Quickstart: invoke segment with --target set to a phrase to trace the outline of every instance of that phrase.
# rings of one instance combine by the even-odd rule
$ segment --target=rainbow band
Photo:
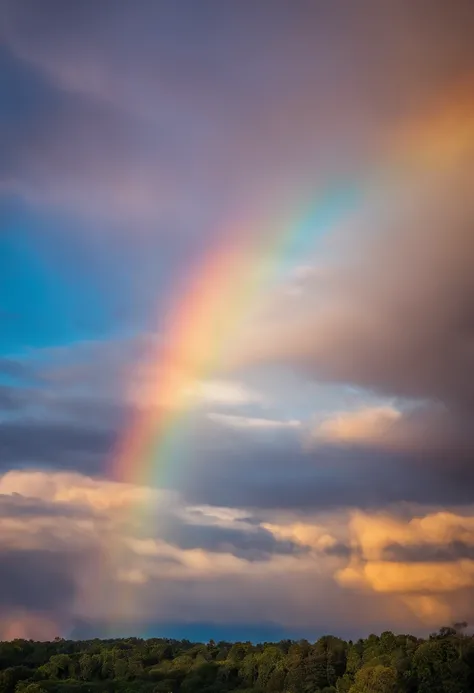
[[[195,382],[207,378],[218,368],[223,354],[243,323],[260,303],[270,288],[279,282],[300,258],[307,258],[321,234],[329,230],[354,208],[358,198],[357,189],[344,185],[332,187],[320,200],[297,230],[285,228],[278,236],[263,233],[252,242],[224,242],[223,246],[209,257],[189,283],[181,302],[167,328],[167,343],[165,348],[161,347],[150,361],[155,364],[149,377],[156,385],[158,406],[139,411],[134,422],[121,442],[112,470],[114,477],[119,480],[143,484],[150,481],[150,469],[156,465],[167,464],[173,457],[173,441],[183,433],[181,425],[190,403],[188,390]]]

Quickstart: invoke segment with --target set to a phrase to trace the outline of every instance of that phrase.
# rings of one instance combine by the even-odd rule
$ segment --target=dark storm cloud
[[[289,554],[302,553],[304,548],[290,541],[280,541],[270,532],[262,527],[246,529],[199,524],[186,524],[170,517],[160,530],[160,537],[166,541],[177,546],[182,549],[189,549],[200,548],[207,551],[231,553],[236,556],[250,561],[270,559],[273,554]]]
[[[297,447],[266,449],[248,447],[218,455],[195,459],[194,467],[188,469],[186,476],[178,476],[176,485],[190,502],[257,508],[299,509],[309,511],[348,507],[377,508],[402,501],[431,504],[467,504],[474,501],[474,475],[470,456],[437,455],[431,451],[393,452],[378,447],[357,445],[347,447],[333,444],[319,447],[316,451],[304,453]]]
[[[301,194],[312,196],[321,179],[321,169],[355,169],[373,147],[374,131],[414,108],[433,89],[474,64],[469,20],[473,18],[472,4],[464,0],[448,11],[443,2],[389,3],[307,2],[290,5],[284,2],[242,4],[237,2],[166,5],[150,2],[116,4],[84,2],[78,8],[51,1],[40,10],[35,2],[5,2],[2,7],[2,36],[7,50],[33,73],[11,83],[11,96],[14,101],[23,82],[28,89],[21,111],[30,113],[28,120],[8,119],[6,184],[31,203],[39,202],[124,226],[148,225],[162,219],[169,244],[176,233],[208,235],[211,222],[233,214],[247,204],[274,205],[277,199],[300,202]],[[35,75],[49,91],[48,98],[31,100]]]

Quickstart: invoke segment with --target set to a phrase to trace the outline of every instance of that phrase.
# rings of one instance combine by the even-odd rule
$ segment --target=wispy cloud
[[[284,421],[280,420],[238,416],[226,414],[213,413],[209,413],[207,417],[211,420],[226,426],[237,428],[250,429],[292,429],[301,427],[301,422],[297,420]]]

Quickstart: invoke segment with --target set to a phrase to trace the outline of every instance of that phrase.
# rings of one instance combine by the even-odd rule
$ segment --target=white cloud
[[[248,519],[250,515],[249,511],[237,508],[221,507],[204,505],[198,506],[189,506],[183,511],[182,515],[186,520],[190,524],[196,523],[201,524],[208,524],[217,525],[223,527],[229,527]]]
[[[185,394],[191,398],[204,403],[220,404],[232,406],[255,403],[261,404],[265,402],[265,397],[259,393],[238,382],[222,380],[209,380],[207,381],[197,381],[185,389]]]
[[[222,425],[240,429],[297,429],[301,427],[301,422],[295,419],[289,420],[280,420],[249,417],[216,413],[209,413],[208,418],[215,422],[222,424]]]
[[[148,407],[159,406],[172,407],[218,405],[231,406],[235,407],[250,404],[265,404],[267,400],[263,394],[254,390],[243,383],[231,380],[212,379],[208,380],[196,380],[186,379],[177,373],[174,378],[177,389],[169,399],[165,399],[159,383],[156,382],[156,375],[153,368],[146,363],[135,374],[135,378],[129,386],[129,398],[133,404],[142,407]]]

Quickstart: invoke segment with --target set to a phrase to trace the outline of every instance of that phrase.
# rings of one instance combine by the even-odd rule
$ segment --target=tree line
[[[329,635],[319,638],[316,642],[284,640],[276,643],[224,642],[195,643],[185,640],[154,638],[145,640],[138,638],[78,641],[59,639],[49,643],[19,639],[0,643],[0,693],[226,693],[234,691],[241,693],[474,693],[474,637],[465,633],[465,623],[454,627],[446,627],[424,639],[388,631],[355,641],[348,641]]]

